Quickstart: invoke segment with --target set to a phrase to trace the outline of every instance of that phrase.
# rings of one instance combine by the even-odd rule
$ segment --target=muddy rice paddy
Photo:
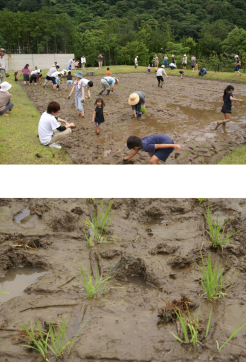
[[[246,320],[246,246],[245,235],[246,201],[241,199],[208,199],[199,207],[196,199],[115,199],[113,206],[114,217],[109,232],[117,237],[118,244],[99,244],[90,248],[84,235],[83,219],[90,218],[92,208],[98,207],[100,201],[95,199],[92,204],[86,199],[1,199],[0,210],[6,212],[0,220],[0,284],[6,290],[10,282],[14,288],[21,284],[23,289],[18,296],[9,296],[9,301],[4,299],[5,295],[0,295],[0,362],[38,362],[43,360],[36,351],[31,351],[21,346],[24,342],[20,322],[28,326],[30,320],[37,321],[43,326],[48,322],[59,323],[61,319],[70,317],[67,332],[68,339],[74,337],[82,323],[87,321],[77,338],[71,353],[64,361],[73,362],[110,362],[208,361],[216,352],[216,339],[221,346],[239,324]],[[200,322],[203,329],[206,325],[211,307],[213,312],[210,330],[207,338],[202,340],[203,344],[194,350],[190,345],[181,345],[169,332],[178,333],[177,324],[166,308],[167,302],[180,300],[184,294],[195,306],[194,315],[201,303]],[[235,283],[226,296],[211,303],[202,297],[203,290],[199,280],[201,273],[195,263],[201,264],[200,250],[203,244],[203,256],[211,255],[213,264],[218,258],[220,265],[227,263],[226,273],[239,274]],[[96,262],[101,275],[106,276],[112,268],[115,274],[112,284],[115,288],[110,290],[104,295],[89,299],[84,291],[79,293],[81,287],[75,276],[79,276],[79,263],[85,271]],[[212,252],[208,243],[204,242],[207,238],[204,230],[207,226],[203,215],[208,206],[212,207],[214,217],[218,216],[220,221],[227,220],[225,233],[241,231],[232,238],[233,247],[225,247],[223,252]],[[244,329],[214,357],[216,361],[246,362],[246,329]],[[31,274],[35,274],[27,287],[24,282]],[[110,200],[103,200],[106,206]],[[23,279],[16,279],[16,274]]]
[[[182,80],[176,76],[165,77],[165,82],[163,88],[158,88],[154,74],[123,74],[117,76],[121,82],[115,88],[115,92],[103,97],[106,103],[105,110],[109,111],[105,118],[105,123],[101,125],[101,134],[96,137],[94,125],[91,121],[96,97],[100,90],[100,80],[103,76],[85,77],[93,80],[92,97],[84,103],[85,119],[78,117],[74,102],[74,93],[69,101],[67,98],[68,92],[65,92],[66,81],[64,78],[60,93],[53,90],[48,86],[44,89],[40,86],[24,87],[30,99],[41,114],[45,111],[49,102],[56,99],[61,105],[60,117],[76,124],[76,128],[68,140],[63,143],[74,162],[78,164],[122,164],[123,157],[128,155],[129,151],[126,145],[127,138],[131,135],[136,135],[142,138],[148,135],[159,133],[167,134],[176,142],[182,146],[182,152],[174,151],[168,159],[166,164],[215,164],[223,157],[245,142],[246,132],[245,101],[242,105],[234,101],[231,120],[224,134],[221,126],[215,133],[214,128],[218,120],[224,119],[221,112],[223,92],[228,83],[217,81],[212,81],[201,78],[186,78]],[[132,111],[127,102],[129,94],[137,90],[145,91],[147,113],[139,119],[132,118]],[[138,155],[128,162],[134,164],[144,164],[149,162],[149,155],[141,150]],[[246,84],[234,84],[235,89],[234,96],[245,100]]]

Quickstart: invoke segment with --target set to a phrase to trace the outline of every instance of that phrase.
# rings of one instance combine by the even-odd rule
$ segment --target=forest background
[[[235,53],[241,57],[243,69],[246,52],[246,2],[242,0],[127,0],[120,1],[112,0],[98,1],[88,0],[0,0],[0,47],[5,47],[8,53],[74,53],[78,61],[83,53],[86,57],[88,66],[97,66],[99,52],[104,54],[104,65],[119,64],[133,65],[135,56],[139,55],[139,65],[147,65],[152,63],[153,57],[157,53],[162,64],[164,53],[168,54],[170,61],[172,53],[175,55],[178,68],[181,68],[183,54],[186,53],[188,57],[192,54],[196,55],[200,64],[210,70],[232,71]]]

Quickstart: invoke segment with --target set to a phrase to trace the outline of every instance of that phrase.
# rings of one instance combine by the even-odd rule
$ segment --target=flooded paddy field
[[[20,321],[28,327],[31,319],[37,331],[36,320],[43,328],[48,322],[57,323],[70,317],[67,329],[68,340],[78,335],[69,356],[64,355],[63,361],[74,362],[117,362],[208,361],[215,354],[214,361],[246,362],[246,328],[241,331],[217,354],[216,340],[222,345],[238,325],[246,321],[246,244],[245,237],[246,199],[207,199],[199,207],[197,199],[115,199],[111,211],[113,218],[107,234],[117,236],[117,243],[88,245],[85,234],[89,232],[82,222],[91,217],[92,211],[99,208],[100,200],[70,199],[1,199],[0,210],[5,212],[0,221],[0,291],[10,292],[9,296],[0,294],[0,362],[41,362],[42,358],[38,353],[22,346],[26,343]],[[181,300],[188,297],[192,317],[196,315],[201,304],[199,323],[202,331],[198,338],[203,344],[194,349],[191,344],[181,344],[172,335],[170,331],[178,336],[179,330],[175,316],[166,306]],[[202,274],[195,262],[202,267],[201,250],[204,258],[210,256],[213,266],[217,260],[220,266],[226,264],[225,275],[229,277],[225,287],[239,274],[234,284],[224,297],[210,301],[201,296],[204,292],[200,281]],[[79,263],[87,274],[89,267],[94,274],[96,262],[100,276],[106,277],[111,270],[114,275],[110,289],[103,295],[99,294],[89,299],[75,276],[80,276]],[[210,206],[214,218],[223,223],[226,219],[225,234],[239,232],[231,238],[232,246],[225,246],[223,251],[212,251],[205,231],[208,227],[204,214]],[[213,308],[211,323],[207,339],[204,335],[211,307]],[[105,198],[104,210],[110,201]],[[79,327],[87,322],[78,334]]]
[[[224,120],[221,112],[222,102],[222,96],[227,83],[219,81],[214,81],[198,78],[187,78],[181,79],[174,76],[165,79],[163,88],[158,88],[154,74],[123,74],[118,76],[120,83],[115,88],[115,92],[108,96],[103,95],[108,113],[105,117],[105,123],[100,126],[101,132],[99,136],[95,136],[95,127],[91,120],[95,107],[94,103],[100,90],[100,81],[103,76],[85,77],[91,79],[94,83],[91,99],[86,100],[84,104],[85,118],[79,117],[74,104],[74,93],[70,100],[66,99],[69,92],[65,92],[66,82],[65,78],[58,93],[46,85],[45,90],[41,85],[36,86],[24,87],[30,99],[41,114],[45,111],[49,102],[54,100],[59,102],[61,106],[59,117],[75,123],[76,127],[69,138],[63,144],[76,164],[122,164],[123,157],[128,155],[129,151],[126,145],[127,138],[132,134],[142,138],[148,135],[160,133],[169,135],[174,141],[182,146],[182,152],[174,151],[168,159],[166,164],[214,164],[233,150],[245,142],[246,132],[246,99],[245,95],[246,85],[242,84],[234,84],[235,89],[234,96],[243,99],[244,103],[233,102],[232,119],[226,128],[227,132],[223,134],[222,125],[214,132],[215,126],[219,120]],[[139,119],[132,118],[131,108],[127,103],[129,94],[137,90],[145,91],[147,113]],[[141,150],[137,155],[127,163],[138,164],[149,163],[149,155]]]

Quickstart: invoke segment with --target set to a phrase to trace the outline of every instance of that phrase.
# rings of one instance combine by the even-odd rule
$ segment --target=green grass
[[[230,272],[226,278],[222,279],[226,265],[226,263],[218,272],[218,259],[216,262],[213,269],[210,256],[208,256],[206,264],[205,263],[203,258],[202,251],[201,254],[202,262],[203,266],[201,267],[196,263],[195,263],[199,268],[201,270],[203,277],[203,281],[201,278],[201,284],[203,288],[206,292],[201,295],[206,295],[207,300],[211,301],[218,298],[223,297],[227,294],[226,292],[233,286],[238,275],[238,273],[236,276],[233,281],[229,286],[223,293],[222,290],[224,286],[228,281],[234,269]]]
[[[50,149],[49,147],[41,145],[37,136],[38,132],[38,123],[40,118],[40,114],[31,102],[20,84],[15,84],[13,78],[13,72],[9,72],[10,76],[11,77],[4,79],[13,85],[10,91],[12,95],[12,99],[14,106],[8,117],[0,116],[0,164],[72,164],[72,161],[65,149],[58,150],[56,149]],[[40,159],[35,155],[39,153]]]
[[[221,159],[218,163],[219,164],[233,165],[244,164],[245,166],[246,162],[246,145],[242,145],[244,146],[241,146],[236,150],[227,155]]]

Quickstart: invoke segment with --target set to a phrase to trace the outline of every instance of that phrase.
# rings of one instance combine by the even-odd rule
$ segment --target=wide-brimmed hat
[[[174,55],[171,56],[174,57]]]
[[[137,93],[133,93],[129,96],[128,103],[130,105],[135,105],[139,103],[140,99],[139,95]]]
[[[77,71],[75,74],[76,77],[83,78],[83,75],[81,71]]]
[[[115,80],[117,83],[118,85],[119,83],[119,79],[117,78],[115,78]]]
[[[161,68],[165,68],[165,65],[161,65]]]
[[[186,54],[183,55],[186,56]]]
[[[239,55],[235,55],[235,58],[239,57],[237,56]]]
[[[12,86],[10,83],[6,82],[2,82],[0,85],[0,90],[3,91],[8,91]]]
[[[6,53],[5,49],[4,48],[0,48],[0,52],[2,52]]]

